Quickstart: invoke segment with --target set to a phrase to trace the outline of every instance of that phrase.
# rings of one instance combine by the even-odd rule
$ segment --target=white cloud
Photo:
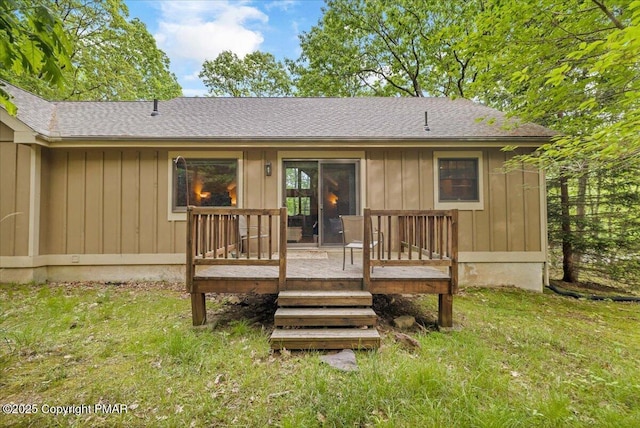
[[[275,9],[279,9],[285,11],[289,10],[290,8],[294,6],[297,2],[296,0],[276,0],[267,4],[265,7],[268,10]]]
[[[183,88],[182,91],[184,97],[203,97],[207,96],[208,92],[206,88]]]
[[[186,81],[184,82],[195,81],[199,81],[200,77],[199,76],[199,71],[196,71],[190,74],[186,74],[182,76],[182,80]]]
[[[163,1],[160,5],[161,15],[155,37],[159,47],[166,52],[173,62],[184,60],[188,62],[196,62],[198,69],[205,60],[213,59],[224,50],[230,50],[241,57],[258,49],[264,40],[260,27],[265,25],[269,17],[256,8],[248,6],[246,2],[228,1]]]

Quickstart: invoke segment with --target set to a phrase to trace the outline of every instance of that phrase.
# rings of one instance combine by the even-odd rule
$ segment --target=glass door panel
[[[320,174],[321,184],[319,197],[321,202],[320,208],[321,218],[320,222],[321,244],[325,245],[342,244],[340,215],[355,215],[359,213],[359,198],[357,182],[358,166],[358,161],[320,161]]]
[[[317,245],[318,237],[318,161],[284,161],[284,176],[285,198],[284,203],[287,208],[288,219],[287,242],[291,244]]]

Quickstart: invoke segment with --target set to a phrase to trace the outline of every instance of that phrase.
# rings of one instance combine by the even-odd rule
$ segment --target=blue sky
[[[136,17],[145,23],[150,33],[155,37],[158,47],[168,55],[171,61],[171,70],[177,77],[185,96],[202,96],[207,92],[198,75],[205,59],[213,59],[223,50],[230,50],[241,57],[253,51],[258,50],[271,53],[281,60],[285,58],[296,59],[300,53],[298,36],[302,31],[307,31],[319,21],[324,0],[264,0],[260,1],[222,0],[124,0],[129,9],[130,18]]]

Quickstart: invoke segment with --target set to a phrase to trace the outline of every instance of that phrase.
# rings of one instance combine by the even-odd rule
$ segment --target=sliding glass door
[[[342,243],[340,220],[339,215],[353,215],[359,213],[358,160],[289,160],[284,162],[284,202],[288,212],[288,219],[287,242],[291,245],[311,246],[324,245],[334,245]]]

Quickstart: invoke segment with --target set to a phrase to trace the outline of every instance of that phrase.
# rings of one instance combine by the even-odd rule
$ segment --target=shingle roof
[[[433,98],[387,98],[377,97],[343,98],[179,98],[159,102],[159,115],[152,117],[153,101],[113,102],[80,102],[68,101],[50,102],[7,84],[6,89],[15,97],[14,102],[18,107],[18,118],[45,138],[78,139],[229,139],[233,140],[332,139],[386,140],[409,139],[429,140],[434,139],[492,139],[547,138],[556,134],[552,130],[530,123],[508,128],[503,126],[507,120],[504,114],[494,109],[463,99]],[[425,112],[428,112],[429,131],[425,130]]]

